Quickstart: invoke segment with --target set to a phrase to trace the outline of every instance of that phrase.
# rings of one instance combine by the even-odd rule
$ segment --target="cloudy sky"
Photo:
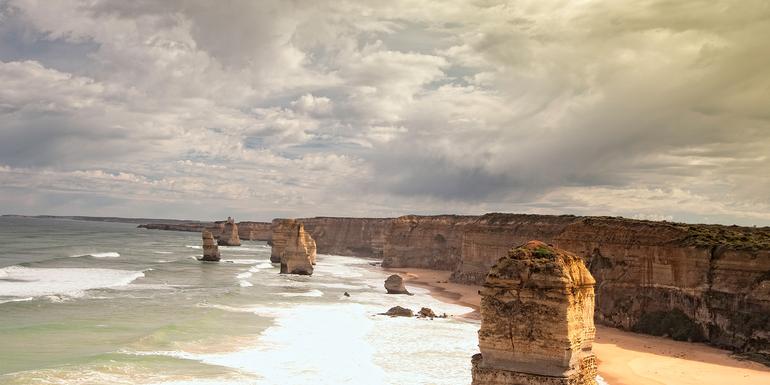
[[[589,1],[343,1],[70,1],[0,0],[0,209],[1,213],[139,216],[208,219],[232,215],[239,219],[264,220],[279,216],[389,216],[407,214],[510,212],[607,215],[683,221],[770,226],[770,2],[765,0]]]

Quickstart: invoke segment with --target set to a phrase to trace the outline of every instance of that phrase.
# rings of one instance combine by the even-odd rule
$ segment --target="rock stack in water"
[[[594,280],[580,257],[537,241],[532,241],[512,250],[492,267],[481,291],[481,326],[479,332],[479,345],[481,353],[472,357],[472,385],[596,385],[596,365],[592,347],[595,331],[593,319],[594,309]]]
[[[223,229],[221,234],[217,240],[218,245],[225,246],[240,246],[241,242],[239,237],[237,224],[235,222],[233,218],[229,217],[224,224]]]
[[[313,271],[313,264],[315,257],[315,243],[305,231],[302,222],[293,221],[287,230],[288,235],[285,240],[285,245],[283,249],[280,253],[280,274],[289,274],[312,275]]]
[[[205,229],[202,233],[203,247],[202,245],[203,252],[203,256],[198,260],[205,261],[220,261],[220,254],[212,233]]]
[[[304,225],[295,219],[273,219],[271,227],[272,231],[271,240],[271,255],[270,259],[272,263],[280,263],[282,254],[287,246],[287,242],[293,237],[297,226],[302,225],[303,229],[302,233],[303,241],[308,250],[310,260],[312,265],[316,264],[317,245],[315,241],[308,232],[304,231]]]
[[[402,277],[396,274],[393,274],[386,279],[384,283],[384,287],[385,287],[388,294],[406,294],[411,295],[406,288]]]

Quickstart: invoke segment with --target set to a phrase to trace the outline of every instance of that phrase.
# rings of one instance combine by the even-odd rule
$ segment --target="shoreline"
[[[467,313],[455,316],[469,320],[480,321],[481,317],[479,311],[481,296],[477,293],[481,286],[459,284],[457,283],[447,282],[451,271],[446,271],[415,268],[380,268],[381,270],[389,273],[398,274],[404,278],[405,284],[417,286],[428,289],[432,297],[450,303],[468,307],[474,310]]]
[[[747,385],[770,384],[770,368],[754,361],[738,359],[731,352],[699,343],[683,342],[661,337],[635,333],[596,324],[596,338],[593,345],[593,350],[597,358],[598,373],[610,385]],[[402,275],[407,286],[411,285],[426,288],[434,298],[450,303],[471,307],[473,311],[456,317],[478,322],[480,318],[479,308],[480,304],[479,286],[459,284],[448,282],[451,271],[445,271],[415,268],[379,268],[384,272]]]

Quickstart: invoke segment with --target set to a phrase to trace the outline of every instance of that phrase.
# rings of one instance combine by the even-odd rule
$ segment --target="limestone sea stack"
[[[384,287],[386,288],[388,294],[411,294],[405,287],[403,278],[397,274],[393,274],[386,279],[384,283]]]
[[[218,247],[211,232],[205,229],[202,233],[203,247],[203,256],[198,260],[205,261],[210,261],[215,262],[221,259]]]
[[[472,385],[596,385],[596,364],[592,349],[595,330],[593,319],[594,311],[594,279],[580,258],[573,254],[553,247],[539,241],[531,241],[512,250],[492,267],[481,290],[481,326],[479,332],[479,345],[481,353],[472,357]]]
[[[233,218],[229,217],[224,224],[223,229],[221,234],[217,240],[218,245],[223,246],[240,246],[241,243],[238,232],[238,227]]]
[[[304,223],[302,223],[294,219],[273,219],[271,226],[271,255],[270,259],[272,263],[280,263],[282,254],[287,245],[288,240],[293,237],[297,225],[302,224],[303,228],[302,236],[307,247],[311,262],[314,266],[316,263],[316,258],[317,250],[316,241],[311,237],[310,233],[304,230]]]
[[[314,255],[310,255],[315,249],[315,245],[310,237],[305,231],[302,223],[294,221],[291,225],[288,230],[289,235],[286,240],[285,246],[280,255],[280,274],[289,274],[312,275]]]
[[[285,248],[289,237],[291,236],[291,228],[298,222],[293,219],[274,219],[271,224],[271,252],[270,261],[273,263],[280,263],[281,259],[281,254]]]

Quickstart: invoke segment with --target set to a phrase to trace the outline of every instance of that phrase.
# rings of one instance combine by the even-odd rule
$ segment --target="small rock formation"
[[[388,294],[406,294],[411,295],[405,287],[403,278],[397,274],[393,274],[386,279],[384,285],[386,289]]]
[[[422,318],[428,318],[432,319],[436,317],[438,317],[434,312],[432,309],[426,307],[422,307],[420,311],[418,312],[418,316]]]
[[[344,292],[343,296],[344,295],[346,297],[350,297],[350,294],[348,292]]]
[[[224,223],[222,232],[217,241],[218,245],[223,246],[240,246],[241,244],[238,232],[238,227],[233,218],[229,217],[225,223]]]
[[[410,309],[399,306],[397,306],[390,308],[387,312],[383,313],[380,314],[382,315],[387,315],[393,317],[413,317],[414,315],[413,311]]]
[[[479,346],[482,353],[472,356],[472,385],[502,385],[507,384],[544,385],[596,385],[596,364],[592,349],[595,330],[593,319],[594,311],[594,279],[580,258],[568,252],[554,248],[539,241],[532,241],[510,251],[508,256],[500,259],[492,268],[481,291],[481,326],[479,332]]]
[[[218,247],[211,232],[205,229],[202,233],[203,247],[203,257],[198,260],[205,261],[211,261],[215,262],[221,259]]]
[[[285,246],[280,255],[280,274],[289,274],[312,275],[313,271],[313,264],[315,247],[314,243],[310,243],[312,240],[305,231],[302,223],[294,221],[288,229],[289,236],[286,240]]]

